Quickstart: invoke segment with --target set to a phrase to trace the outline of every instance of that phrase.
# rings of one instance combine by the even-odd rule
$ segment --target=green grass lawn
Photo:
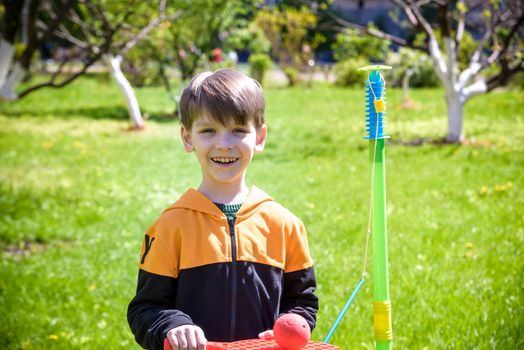
[[[198,186],[200,176],[197,160],[184,152],[178,134],[178,121],[166,116],[173,108],[162,88],[148,88],[137,91],[142,108],[151,117],[144,132],[129,132],[123,97],[112,82],[87,77],[62,90],[42,90],[15,104],[0,103],[0,245],[2,252],[0,275],[0,349],[137,349],[125,318],[128,301],[134,296],[139,250],[146,227],[189,186]],[[412,91],[412,97],[419,105],[413,110],[399,109],[400,91],[388,90],[388,132],[393,140],[386,145],[390,291],[393,307],[394,349],[515,349],[524,347],[524,262],[524,92],[497,92],[475,98],[466,105],[465,131],[472,143],[462,146],[427,143],[409,147],[400,142],[419,138],[436,139],[446,134],[446,110],[441,89]],[[267,151],[256,157],[247,178],[301,217],[308,228],[310,247],[315,261],[321,307],[313,339],[322,340],[359,279],[362,267],[369,196],[368,144],[364,137],[363,89],[344,89],[321,85],[312,88],[266,89],[268,136]],[[331,341],[343,349],[373,349],[372,281],[370,277]]]

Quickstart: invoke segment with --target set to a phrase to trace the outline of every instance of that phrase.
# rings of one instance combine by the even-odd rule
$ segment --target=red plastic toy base
[[[245,340],[228,343],[218,342],[208,342],[205,350],[283,350],[274,340],[252,339],[248,339],[250,340]],[[328,344],[320,342],[309,341],[304,350],[341,350],[338,347]],[[164,342],[164,350],[172,350],[167,338],[166,338]]]

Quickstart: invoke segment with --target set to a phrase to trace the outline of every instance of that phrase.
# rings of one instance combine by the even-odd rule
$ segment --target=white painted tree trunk
[[[15,46],[7,41],[3,38],[0,38],[0,87],[4,85],[11,66],[12,61],[15,53]]]
[[[485,79],[481,78],[469,85],[470,81],[477,77],[482,67],[479,62],[480,56],[480,51],[474,54],[470,63],[470,66],[459,73],[458,66],[456,48],[454,41],[448,37],[443,38],[446,49],[446,59],[443,57],[435,37],[430,37],[429,46],[430,56],[433,61],[437,75],[443,84],[446,92],[446,99],[448,110],[448,133],[446,139],[449,142],[462,142],[466,139],[463,127],[464,104],[472,97],[487,92],[487,87]]]
[[[7,79],[4,84],[0,88],[0,99],[3,99],[13,101],[18,99],[18,95],[15,91],[26,75],[27,71],[22,66],[19,62],[15,62]]]
[[[446,139],[449,142],[463,142],[465,137],[463,127],[463,123],[464,99],[455,91],[449,91],[446,95],[447,106],[448,112],[448,133]]]
[[[408,101],[409,99],[409,82],[411,77],[413,73],[413,69],[412,68],[408,68],[402,79],[402,100],[404,101]]]
[[[120,67],[122,60],[122,56],[118,55],[116,56],[109,54],[104,55],[105,63],[107,63],[111,71],[111,73],[117,84],[123,93],[125,97],[128,110],[131,120],[135,129],[142,129],[144,126],[144,122],[140,111],[138,102],[132,86],[124,75]]]

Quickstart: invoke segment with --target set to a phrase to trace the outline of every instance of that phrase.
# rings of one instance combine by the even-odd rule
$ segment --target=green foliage
[[[369,61],[361,57],[356,58],[347,59],[337,63],[334,68],[334,74],[336,78],[335,83],[340,86],[350,86],[361,85],[365,83],[366,77],[366,73],[357,70],[359,68],[370,64]]]
[[[521,88],[519,89],[524,89],[524,72],[520,72],[516,74],[515,75],[510,81],[508,85],[512,87]]]
[[[159,51],[156,47],[153,47],[149,41],[141,45],[130,50],[126,55],[122,63],[122,69],[124,73],[134,87],[153,86],[157,86],[161,84],[161,77],[159,73],[159,67],[160,63],[156,60],[151,59],[152,56]]]
[[[463,35],[459,45],[458,56],[458,61],[459,69],[462,70],[466,69],[469,65],[474,52],[478,47],[478,43],[473,38],[470,33],[466,31]]]
[[[472,56],[478,45],[472,37],[469,32],[465,31],[459,44],[458,55],[458,64],[460,71],[468,67]],[[446,50],[443,44],[442,35],[440,29],[435,29],[434,32],[436,39],[438,43],[443,56],[446,56]],[[427,36],[425,32],[420,32],[415,38],[414,43],[417,45],[421,45],[426,39],[427,41]]]
[[[376,62],[383,62],[385,59],[389,49],[390,43],[389,41],[381,39],[368,35],[363,35],[355,30],[346,30],[345,32],[337,35],[335,43],[332,46],[334,57],[336,61],[342,61],[351,58],[356,58],[361,57],[369,61]]]
[[[409,80],[409,87],[437,87],[440,83],[439,79],[434,69],[433,63],[430,57],[426,54],[422,52],[408,48],[401,48],[398,53],[390,52],[387,59],[387,64],[393,67],[391,78],[388,82],[393,86],[402,86],[402,81],[409,68],[412,74]]]
[[[171,7],[171,11],[181,11],[181,15],[171,23],[166,23],[157,30],[156,35],[151,37],[150,43],[145,43],[139,49],[147,49],[148,59],[169,66],[174,66],[178,69],[183,80],[191,79],[200,67],[208,68],[210,64],[210,57],[212,50],[223,46],[221,35],[236,28],[244,22],[236,16],[245,13],[246,9],[254,5],[257,1],[244,2],[239,0],[231,1],[199,0],[186,0],[177,2],[176,7]]]
[[[322,40],[322,35],[316,35],[311,38],[308,35],[308,31],[316,27],[316,16],[306,6],[299,9],[293,8],[285,8],[281,10],[277,8],[273,10],[266,9],[258,12],[254,20],[257,26],[262,29],[265,35],[271,44],[271,54],[282,66],[291,66],[299,70],[308,63],[306,62],[313,57],[314,50]]]
[[[271,58],[266,54],[260,53],[250,55],[249,59],[250,69],[250,75],[262,85],[264,82],[264,76],[268,69],[270,69],[272,64]]]
[[[67,89],[44,89],[15,104],[0,103],[0,245],[2,249],[0,264],[0,347],[4,350],[35,349],[137,349],[125,319],[127,305],[135,292],[139,250],[146,228],[189,187],[198,187],[200,170],[195,158],[185,153],[178,135],[179,122],[159,117],[172,109],[170,100],[161,88],[136,89],[143,110],[151,116],[144,132],[127,132],[127,112],[117,86],[82,77]],[[466,106],[466,131],[477,141],[463,146],[426,143],[415,148],[399,142],[420,137],[434,139],[446,134],[444,92],[440,89],[416,89],[411,96],[421,104],[416,110],[395,111],[401,101],[400,90],[387,89],[388,116],[387,133],[392,136],[386,151],[390,291],[393,308],[394,347],[400,349],[521,349],[524,330],[524,260],[524,177],[520,176],[524,162],[524,132],[523,91],[499,91],[470,100]],[[363,86],[353,89],[313,85],[312,89],[265,88],[269,134],[264,154],[256,155],[248,172],[248,183],[258,185],[303,220],[308,230],[308,241],[315,263],[320,309],[312,339],[322,340],[360,278],[369,200],[369,149],[365,136]],[[373,349],[373,282],[370,276],[331,341],[342,349]]]
[[[225,57],[223,61],[219,62],[210,62],[209,65],[209,70],[211,71],[215,71],[222,68],[234,68],[235,64],[230,60]]]
[[[232,29],[231,33],[225,38],[224,45],[227,50],[246,50],[254,54],[265,53],[265,54],[269,53],[271,45],[261,29],[253,23],[250,23],[247,27],[243,27]]]
[[[285,75],[288,80],[288,85],[291,86],[296,86],[300,81],[299,77],[299,73],[297,69],[289,66],[290,67],[285,67],[283,70]]]

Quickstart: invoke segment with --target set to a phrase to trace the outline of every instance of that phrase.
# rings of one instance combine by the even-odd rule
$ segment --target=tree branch
[[[459,49],[460,43],[462,39],[464,33],[465,27],[465,23],[466,11],[458,7],[459,13],[458,17],[457,26],[455,40],[455,45],[457,49],[458,51]]]
[[[41,43],[50,40],[61,23],[63,23],[69,10],[76,4],[77,0],[66,0],[60,7],[57,12],[54,11],[51,4],[47,2],[43,2],[43,8],[47,9],[47,13],[52,19],[51,23],[47,25],[47,30],[38,37],[38,42]]]
[[[451,28],[450,17],[449,2],[445,1],[438,7],[439,15],[440,29],[446,52],[447,60],[447,72],[447,81],[451,86],[455,86],[456,81],[457,61],[457,48],[454,40],[451,35]]]
[[[472,97],[486,92],[487,91],[487,87],[486,82],[484,78],[478,80],[472,84],[464,88],[462,92],[464,96],[464,101],[466,101]]]
[[[452,88],[452,86],[449,86],[449,82],[446,76],[450,67],[447,67],[442,55],[441,51],[435,36],[433,30],[430,25],[426,20],[421,14],[418,8],[413,4],[407,4],[399,0],[392,0],[392,1],[405,9],[405,11],[410,11],[416,20],[417,26],[424,30],[428,37],[428,46],[429,50],[428,52],[435,66],[435,70],[441,81],[447,88]]]
[[[93,35],[100,37],[102,34],[94,28],[91,28],[83,21],[75,10],[75,9],[71,8],[69,12],[69,20],[74,24],[78,26],[83,35],[86,39]]]
[[[418,9],[422,6],[430,2],[431,1],[420,1],[416,3],[407,3],[403,1],[399,0],[390,0],[395,4],[404,10],[408,18],[414,27],[422,29],[430,37],[434,37],[433,31],[430,25],[424,18],[420,13]]]
[[[18,96],[19,100],[20,99],[32,92],[33,92],[42,88],[47,87],[59,88],[64,86],[72,82],[79,77],[84,74],[91,65],[102,56],[99,53],[94,56],[86,63],[84,65],[81,70],[70,76],[70,77],[59,83],[55,83],[53,77],[50,81],[43,83],[37,84],[26,89],[21,92]]]
[[[384,40],[388,40],[394,43],[404,47],[409,47],[413,49],[423,51],[427,53],[428,51],[427,47],[419,46],[415,45],[401,38],[394,35],[383,32],[377,29],[371,29],[365,26],[350,22],[343,19],[339,17],[332,13],[329,13],[329,16],[333,18],[341,27],[337,30],[341,31],[341,29],[350,28],[356,29],[361,33],[367,34],[378,38]]]
[[[148,23],[148,25],[138,32],[135,36],[128,40],[120,50],[120,55],[124,56],[126,53],[140,41],[146,37],[149,33],[161,23],[166,20],[174,20],[179,17],[183,13],[180,11],[178,11],[174,14],[170,16],[166,16],[165,11],[166,4],[166,0],[161,0],[159,7],[159,16]]]
[[[55,35],[62,38],[66,40],[72,44],[83,49],[85,49],[89,47],[89,45],[88,44],[73,36],[69,31],[64,25],[60,25],[58,30],[55,33]]]
[[[487,91],[491,91],[497,87],[506,83],[507,83],[510,78],[516,73],[520,71],[524,71],[524,60],[519,60],[512,68],[507,65],[502,67],[502,71],[498,74],[488,79],[487,84]]]
[[[518,31],[519,27],[524,23],[524,11],[519,15],[521,16],[517,19],[512,27],[510,32],[503,42],[502,48],[500,50],[499,49],[495,55],[491,55],[488,60],[488,64],[492,63],[500,57],[504,55],[508,49],[510,45],[511,41],[513,37]]]

